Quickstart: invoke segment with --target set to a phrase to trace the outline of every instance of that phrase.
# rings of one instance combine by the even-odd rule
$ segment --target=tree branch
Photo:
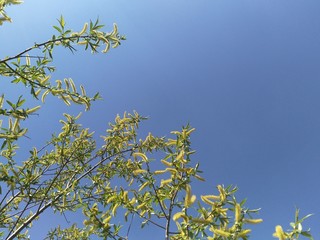
[[[51,43],[59,42],[60,41],[77,39],[82,39],[87,38],[92,36],[90,35],[87,35],[83,36],[77,36],[63,37],[55,39],[52,39],[45,42],[43,42],[39,44],[35,43],[34,46],[30,47],[19,53],[14,56],[5,58],[6,59],[0,60],[0,64],[3,63],[5,63],[11,60],[16,59],[23,56],[25,54],[35,49],[42,47]]]

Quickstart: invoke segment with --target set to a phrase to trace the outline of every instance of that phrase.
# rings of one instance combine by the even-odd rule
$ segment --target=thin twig
[[[9,57],[2,60],[0,60],[0,64],[3,63],[5,63],[9,61],[23,56],[23,54],[25,54],[33,50],[44,46],[48,44],[57,42],[66,40],[77,39],[77,38],[80,39],[91,37],[91,35],[86,35],[84,36],[77,36],[63,37],[55,39],[52,39],[45,42],[39,44],[35,43],[33,46],[28,48],[12,57]]]
[[[176,198],[178,191],[177,193],[177,189],[173,194],[173,195],[170,201],[170,204],[168,212],[168,218],[166,223],[165,232],[165,238],[166,240],[170,240],[170,229],[171,217],[174,205],[174,202]]]
[[[129,233],[131,229],[132,224],[133,222],[134,214],[132,214],[131,217],[130,223],[128,227],[128,229],[126,235],[126,239],[128,239]]]
[[[162,202],[160,200],[157,189],[156,188],[153,181],[151,183],[153,189],[155,193],[156,198],[158,202],[162,212],[167,220],[169,220],[169,217],[166,212],[163,206],[162,207]],[[146,163],[147,167],[147,171],[151,174],[150,172],[150,168],[148,163]]]

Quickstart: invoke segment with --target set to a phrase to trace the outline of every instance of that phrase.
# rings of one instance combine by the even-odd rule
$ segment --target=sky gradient
[[[104,133],[108,122],[112,121],[117,113],[136,111],[151,118],[141,127],[143,132],[169,136],[169,132],[189,123],[197,129],[192,138],[193,147],[197,152],[194,159],[204,171],[205,183],[196,184],[194,189],[197,194],[208,194],[214,192],[216,184],[235,185],[239,186],[238,199],[248,198],[247,206],[253,208],[263,208],[258,216],[264,219],[264,223],[253,227],[252,239],[271,240],[275,225],[280,224],[287,229],[294,216],[295,207],[301,208],[301,214],[315,213],[305,224],[311,228],[316,240],[320,237],[320,193],[319,189],[320,175],[320,66],[320,2],[316,0],[214,0],[110,1],[94,0],[88,1],[32,0],[20,5],[6,9],[15,22],[0,27],[1,57],[12,55],[38,42],[45,41],[55,32],[51,27],[62,14],[71,29],[80,30],[85,22],[98,18],[109,30],[115,21],[118,25],[120,33],[127,36],[127,40],[118,48],[106,55],[100,54],[92,56],[89,52],[78,51],[75,55],[58,48],[54,63],[57,67],[56,78],[72,77],[77,84],[83,83],[89,92],[100,92],[105,100],[94,103],[91,111],[82,116],[82,124],[97,132],[97,136]],[[63,112],[76,112],[83,109],[76,107],[69,108],[49,97],[39,116],[29,120],[31,141],[22,144],[26,147],[43,145],[52,135],[48,130],[57,131],[60,127],[58,122]],[[16,96],[18,89],[0,81],[0,90]],[[141,235],[146,239],[151,236]]]

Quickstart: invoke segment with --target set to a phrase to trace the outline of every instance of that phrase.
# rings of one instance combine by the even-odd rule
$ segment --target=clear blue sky
[[[85,114],[82,119],[84,125],[101,134],[116,114],[135,110],[151,119],[144,123],[142,130],[164,136],[189,122],[197,129],[193,137],[193,148],[197,151],[194,160],[199,162],[207,181],[195,188],[198,194],[211,193],[217,184],[233,184],[239,187],[239,198],[248,198],[247,206],[262,209],[259,215],[265,223],[254,227],[251,239],[267,240],[272,238],[275,225],[280,224],[286,229],[293,218],[295,206],[299,207],[303,214],[312,213],[316,214],[305,223],[311,227],[316,239],[320,238],[320,192],[319,188],[320,176],[320,3],[316,0],[174,0],[109,1],[105,0],[77,1],[73,0],[33,0],[7,10],[14,20],[13,24],[6,24],[0,28],[1,56],[11,55],[30,46],[36,41],[47,40],[55,31],[51,28],[62,13],[71,29],[80,30],[84,22],[97,17],[110,28],[115,21],[121,33],[127,35],[127,41],[107,55],[100,54],[95,56],[80,51],[74,55],[66,51],[58,51],[55,63],[58,67],[57,78],[72,77],[76,82],[85,84],[90,93],[100,91],[104,99],[93,106],[92,111]],[[50,98],[41,111],[41,115],[31,120],[30,124],[32,141],[24,144],[41,146],[50,136],[49,129],[60,129],[58,122],[62,112],[79,110],[69,109]],[[0,90],[14,94],[11,86],[0,82]],[[150,235],[144,235],[144,239],[149,239]]]

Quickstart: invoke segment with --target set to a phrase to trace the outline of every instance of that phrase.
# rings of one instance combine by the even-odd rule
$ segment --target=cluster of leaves
[[[313,215],[311,214],[307,215],[304,217],[300,219],[299,218],[299,209],[296,209],[295,218],[294,217],[294,222],[291,222],[290,225],[292,229],[286,232],[284,231],[283,230],[282,226],[278,225],[277,225],[275,229],[275,233],[272,235],[280,240],[293,240],[297,239],[301,236],[307,237],[308,238],[312,240],[313,238],[310,232],[311,231],[310,229],[306,230],[303,230],[302,223],[309,217]]]
[[[11,22],[11,18],[8,16],[5,10],[5,6],[6,7],[10,5],[22,4],[20,3],[24,2],[20,0],[0,0],[0,24],[1,26],[4,22],[8,21]]]
[[[61,46],[75,52],[77,46],[85,45],[85,49],[90,48],[92,52],[97,52],[100,47],[104,46],[102,52],[106,53],[111,47],[116,48],[125,37],[119,35],[116,23],[110,33],[100,31],[103,27],[98,20],[94,22],[85,23],[81,31],[75,32],[65,28],[65,22],[62,16],[59,20],[59,26],[53,26],[58,31],[58,35],[53,35],[51,39],[42,43],[36,44],[12,57],[6,57],[0,61],[0,76],[10,78],[12,83],[17,84],[22,84],[30,89],[30,94],[37,100],[40,96],[43,103],[48,94],[55,96],[63,100],[68,106],[72,103],[84,105],[86,110],[90,110],[91,102],[101,98],[98,93],[91,97],[87,96],[86,92],[84,87],[80,85],[80,90],[79,92],[73,80],[69,79],[51,81],[51,74],[55,71],[55,67],[51,66],[53,59],[53,50],[55,46]],[[34,114],[40,107],[40,105],[29,108],[24,107],[25,100],[21,95],[17,101],[13,101],[5,98],[4,93],[0,99],[0,116],[4,116],[0,123],[4,120],[8,121],[7,127],[0,126],[0,138],[4,139],[1,149],[4,150],[2,155],[12,160],[13,153],[17,146],[12,143],[25,134],[28,131],[20,126],[20,122],[26,119],[30,114]],[[37,55],[32,55],[34,51]]]
[[[137,113],[118,115],[102,137],[104,143],[98,147],[91,131],[82,127],[78,120],[80,116],[64,115],[60,133],[54,134],[45,146],[39,149],[33,148],[23,162],[15,160],[18,147],[17,140],[28,132],[20,123],[36,113],[49,94],[58,98],[68,105],[73,103],[84,105],[85,109],[89,110],[91,103],[100,98],[98,93],[92,97],[88,96],[83,85],[78,89],[74,81],[69,79],[51,81],[51,74],[56,70],[52,65],[54,48],[59,46],[75,51],[80,45],[94,53],[102,47],[105,54],[111,47],[117,47],[124,38],[120,36],[116,24],[110,33],[104,32],[98,21],[86,23],[78,33],[65,28],[65,20],[61,16],[58,26],[53,26],[59,33],[43,43],[38,43],[12,57],[7,57],[0,61],[0,77],[8,79],[14,84],[21,84],[30,90],[30,95],[40,102],[38,106],[26,107],[26,100],[21,96],[15,101],[6,99],[3,93],[0,99],[0,112],[1,120],[7,120],[8,124],[0,129],[1,148],[0,179],[2,188],[0,188],[0,235],[5,239],[29,239],[28,230],[36,220],[41,219],[42,213],[49,211],[63,215],[68,212],[76,212],[78,217],[82,212],[83,224],[72,224],[69,228],[55,227],[47,234],[47,239],[88,239],[96,237],[104,239],[128,239],[133,219],[139,219],[142,227],[153,225],[163,230],[163,238],[168,239],[196,239],[203,238],[221,240],[249,239],[250,229],[247,225],[261,223],[261,219],[251,218],[258,210],[245,207],[246,200],[238,202],[235,196],[237,188],[218,185],[216,195],[203,195],[198,198],[192,194],[191,186],[194,181],[205,181],[200,175],[199,164],[193,164],[191,158],[194,152],[191,147],[190,137],[194,129],[187,125],[180,131],[171,132],[172,138],[158,137],[151,134],[141,138],[138,129],[141,121],[145,119]],[[295,239],[300,235],[312,238],[308,231],[302,231],[301,223],[305,218],[299,220],[297,212],[295,223],[292,224],[293,230],[286,233],[278,225],[274,236],[280,239]],[[3,7],[20,1],[1,1],[1,12],[4,17]]]

